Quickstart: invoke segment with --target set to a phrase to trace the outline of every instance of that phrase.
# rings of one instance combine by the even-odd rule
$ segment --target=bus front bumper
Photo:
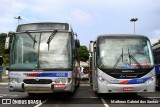
[[[22,92],[33,93],[47,93],[62,92],[72,92],[71,83],[65,84],[52,84],[54,83],[50,84],[32,84],[18,83],[9,83],[9,90],[12,91]]]
[[[145,92],[155,92],[155,83],[156,79],[154,78],[153,80],[146,83],[136,84],[111,84],[105,81],[99,81],[101,80],[97,79],[98,84],[97,91],[99,93],[130,93]]]

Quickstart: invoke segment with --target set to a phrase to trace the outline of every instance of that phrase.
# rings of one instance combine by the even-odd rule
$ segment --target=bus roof
[[[148,39],[149,38],[143,35],[139,35],[131,34],[107,34],[105,35],[100,35],[97,37],[97,41],[99,38],[126,38],[124,37],[131,38],[144,38]]]
[[[52,22],[42,22],[40,23],[31,23],[18,25],[17,30],[16,28],[16,32],[32,31],[42,30],[44,31],[45,30],[64,30],[71,31],[72,30],[71,25],[70,25],[67,23]]]

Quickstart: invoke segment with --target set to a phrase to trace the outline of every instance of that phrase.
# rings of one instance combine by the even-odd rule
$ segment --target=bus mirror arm
[[[92,53],[93,53],[94,49],[94,41],[90,41],[89,48],[89,52]]]
[[[15,32],[11,31],[7,34],[7,36],[5,40],[5,49],[9,49],[10,41],[10,35],[13,35],[11,36],[15,35]]]
[[[79,39],[76,39],[75,43],[76,47],[78,47],[79,49],[80,45]]]
[[[11,37],[7,36],[5,42],[5,49],[9,49],[9,48],[10,42],[9,44],[10,40],[10,38]]]

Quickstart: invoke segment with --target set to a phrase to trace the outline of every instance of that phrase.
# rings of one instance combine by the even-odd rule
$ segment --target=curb
[[[8,83],[3,82],[1,83],[0,84],[1,85],[8,85]]]

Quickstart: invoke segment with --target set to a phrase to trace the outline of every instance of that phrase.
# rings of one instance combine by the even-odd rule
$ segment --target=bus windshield
[[[53,32],[39,32],[35,33],[31,32],[28,32],[24,33],[19,33],[15,34],[12,45],[11,54],[11,62],[10,69],[36,69],[40,68],[47,69],[58,69],[71,68],[72,66],[72,47],[71,42],[72,42],[70,33],[66,32],[56,32],[53,37]],[[52,42],[51,40],[48,44],[47,42],[51,35],[52,35]]]
[[[140,38],[128,38],[124,37],[126,38],[103,38],[99,39],[98,44],[97,61],[99,69],[100,68],[107,68],[126,69],[144,67],[149,67],[153,66],[153,58],[151,50],[151,46],[149,41],[148,39]]]

